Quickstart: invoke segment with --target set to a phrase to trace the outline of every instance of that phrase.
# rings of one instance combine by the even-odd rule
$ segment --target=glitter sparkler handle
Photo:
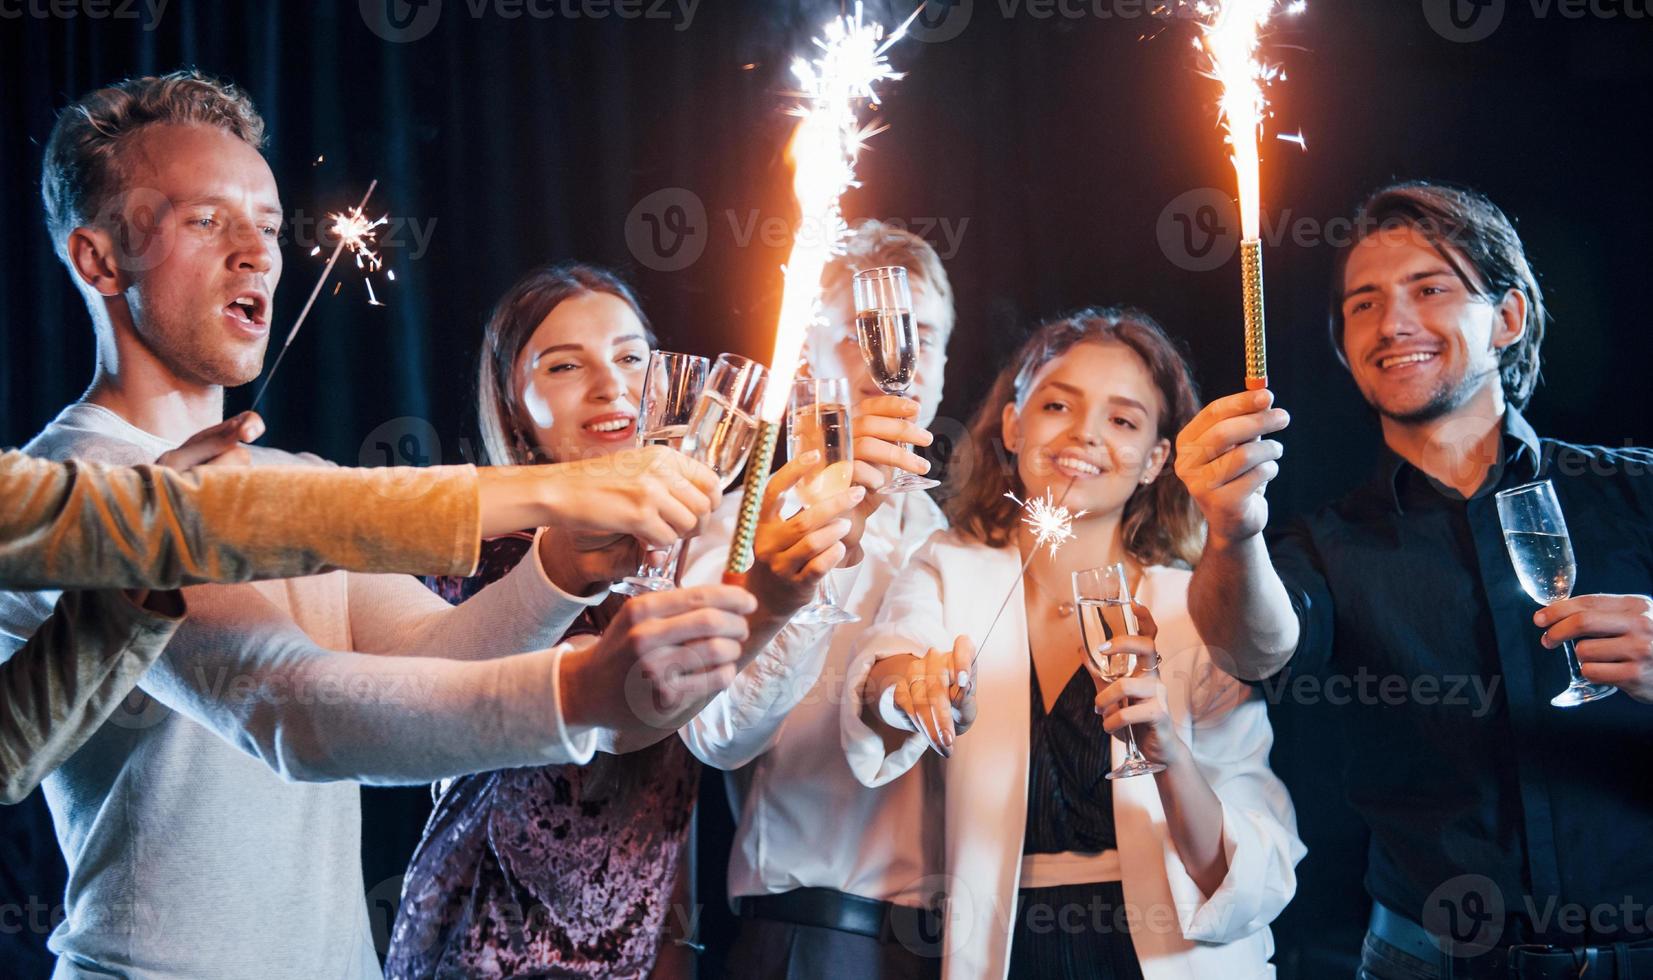
[[[768,421],[760,421],[755,445],[748,463],[743,488],[743,495],[722,581],[726,584],[744,585],[746,572],[753,562],[752,550],[759,513],[777,446],[780,424]]]
[[[1245,383],[1248,390],[1267,388],[1267,360],[1264,315],[1261,240],[1247,240],[1241,242],[1240,250],[1242,269],[1245,330]]]

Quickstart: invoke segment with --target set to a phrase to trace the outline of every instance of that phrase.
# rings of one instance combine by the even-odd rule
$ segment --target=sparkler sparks
[[[1072,527],[1073,522],[1089,513],[1086,509],[1071,514],[1062,504],[1076,480],[1071,477],[1061,496],[1053,500],[1048,489],[1044,495],[1023,502],[1009,491],[1003,495],[1023,508],[1022,522],[1034,536],[1035,543],[1022,563],[1017,577],[1006,594],[976,650],[965,678],[960,678],[960,687],[972,690],[977,676],[976,666],[1006,608],[1041,547],[1049,547],[1053,557],[1060,547],[1075,537]]]
[[[802,102],[792,113],[801,117],[787,152],[794,165],[793,189],[800,211],[800,223],[784,273],[783,293],[762,418],[773,423],[781,420],[809,326],[816,318],[821,273],[848,233],[839,203],[843,192],[857,185],[854,166],[864,142],[879,130],[861,123],[858,110],[862,104],[879,106],[879,84],[904,77],[890,66],[886,52],[904,37],[918,10],[887,37],[881,24],[865,21],[862,4],[857,1],[852,15],[834,18],[811,44],[818,50],[813,58],[796,57],[791,66]]]
[[[1260,239],[1260,170],[1258,140],[1267,110],[1266,87],[1282,75],[1279,68],[1258,59],[1261,35],[1279,7],[1279,0],[1224,0],[1212,21],[1204,25],[1195,45],[1209,58],[1211,76],[1221,83],[1223,90],[1219,106],[1233,153],[1233,162],[1238,180],[1238,192],[1243,240],[1255,241]],[[1306,8],[1303,2],[1287,3],[1283,12],[1288,15],[1299,15]]]
[[[377,186],[376,178],[370,184],[360,203],[348,212],[330,214],[331,224],[328,231],[339,239],[314,287],[252,403],[255,410],[260,404],[275,374],[301,328],[342,252],[348,249],[355,254],[357,266],[365,275],[378,270],[382,265],[382,259],[371,247],[379,227],[387,223],[388,215],[369,222],[363,211]],[[366,281],[370,305],[384,306],[373,293],[371,282]],[[320,245],[312,249],[311,255],[319,254]]]
[[[1267,374],[1261,242],[1259,138],[1267,111],[1266,86],[1285,75],[1278,67],[1267,64],[1258,58],[1261,35],[1279,6],[1279,0],[1224,0],[1214,19],[1204,25],[1195,45],[1209,57],[1211,75],[1223,85],[1219,108],[1233,154],[1241,228],[1241,256],[1245,335],[1245,381],[1248,389],[1267,388]],[[1294,0],[1283,8],[1288,15],[1300,14],[1307,6],[1302,0]],[[1306,149],[1306,141],[1300,133],[1283,137]]]
[[[794,166],[793,187],[801,218],[783,274],[783,289],[767,385],[760,409],[758,442],[749,465],[739,514],[726,565],[725,581],[739,581],[749,564],[759,505],[768,476],[767,466],[757,465],[772,453],[810,326],[819,315],[820,278],[829,260],[840,249],[847,232],[840,205],[841,194],[856,185],[855,164],[864,142],[879,130],[862,124],[858,113],[863,104],[878,106],[878,86],[903,76],[892,68],[885,54],[902,38],[922,7],[886,37],[882,24],[865,21],[862,3],[857,0],[852,14],[829,20],[821,36],[813,39],[814,57],[796,57],[791,66],[801,102],[792,112],[800,118],[786,153]]]
[[[1035,539],[1035,548],[1047,546],[1054,557],[1060,547],[1075,537],[1071,526],[1075,520],[1086,515],[1087,510],[1071,513],[1053,499],[1047,489],[1047,493],[1024,502],[1008,491],[1004,496],[1020,505],[1024,511],[1022,523],[1029,528]]]

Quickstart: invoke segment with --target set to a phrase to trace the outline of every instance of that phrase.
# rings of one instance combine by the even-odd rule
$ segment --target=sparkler
[[[1034,536],[1034,545],[1020,567],[1018,575],[1007,592],[977,648],[969,669],[969,677],[960,679],[959,684],[967,690],[973,688],[975,676],[975,665],[1015,592],[1041,547],[1048,547],[1053,557],[1062,545],[1073,539],[1072,522],[1088,514],[1086,509],[1071,514],[1062,504],[1073,485],[1075,479],[1071,477],[1060,498],[1052,499],[1048,491],[1043,495],[1024,502],[1008,491],[1004,496],[1019,504],[1023,510],[1022,522]]]
[[[328,231],[339,239],[313,289],[288,335],[276,359],[254,399],[253,408],[257,408],[268,389],[271,381],[343,251],[348,249],[355,254],[357,267],[366,273],[379,270],[383,260],[372,248],[379,227],[387,222],[387,216],[371,221],[364,216],[364,209],[377,185],[376,178],[370,184],[359,205],[344,214],[335,213],[328,216],[333,220]],[[370,282],[368,288],[371,305],[382,305],[373,294]],[[311,255],[320,254],[320,245],[312,249]]]
[[[855,163],[862,145],[876,130],[862,126],[857,111],[861,103],[878,106],[878,85],[903,77],[892,69],[885,55],[902,38],[921,8],[886,37],[882,24],[864,21],[862,4],[857,0],[853,14],[829,20],[822,35],[811,40],[817,51],[813,58],[795,57],[792,67],[803,103],[794,111],[800,118],[787,151],[794,168],[793,189],[800,211],[800,222],[783,275],[783,292],[766,390],[759,414],[759,433],[747,470],[742,500],[723,580],[738,585],[750,563],[758,510],[774,455],[780,427],[809,326],[817,318],[821,273],[847,233],[840,206],[841,195],[855,184]]]
[[[1258,142],[1267,107],[1264,88],[1281,75],[1278,69],[1259,60],[1260,35],[1277,9],[1280,0],[1224,0],[1213,21],[1206,23],[1196,44],[1210,60],[1211,74],[1224,87],[1219,106],[1225,124],[1237,178],[1242,240],[1240,245],[1245,324],[1245,379],[1248,390],[1267,387],[1267,372],[1260,231],[1260,163]],[[1285,5],[1287,15],[1300,14],[1306,5],[1300,0]],[[1300,133],[1295,140],[1303,145]]]

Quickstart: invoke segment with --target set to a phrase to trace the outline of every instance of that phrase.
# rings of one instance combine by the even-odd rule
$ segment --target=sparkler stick
[[[1245,329],[1245,382],[1248,390],[1267,387],[1267,369],[1260,222],[1260,164],[1258,142],[1267,104],[1263,87],[1277,77],[1279,71],[1257,60],[1260,34],[1274,12],[1278,0],[1225,0],[1212,23],[1206,24],[1197,43],[1210,59],[1212,75],[1224,86],[1219,108],[1226,127],[1236,173],[1242,236],[1240,247]],[[1288,14],[1299,14],[1305,5],[1299,0],[1285,7]]]
[[[1023,502],[1007,491],[1005,496],[1021,505],[1024,511],[1022,521],[1031,531],[1035,540],[1016,577],[977,647],[969,669],[969,678],[960,680],[960,684],[967,689],[973,689],[976,675],[975,666],[1016,589],[1036,556],[1040,547],[1048,546],[1053,557],[1061,546],[1073,538],[1072,522],[1087,514],[1086,509],[1072,514],[1062,504],[1077,478],[1070,478],[1060,497],[1053,502],[1048,494]]]
[[[765,396],[759,414],[757,442],[747,468],[741,504],[723,578],[726,583],[741,584],[749,567],[758,514],[781,424],[808,329],[817,316],[821,275],[831,255],[838,250],[847,231],[840,208],[840,196],[855,183],[855,163],[861,146],[872,133],[862,127],[856,112],[860,102],[878,105],[877,84],[902,77],[891,69],[885,53],[902,38],[918,11],[886,38],[882,24],[864,22],[862,4],[857,0],[853,15],[834,18],[812,43],[819,51],[813,59],[795,58],[792,67],[804,101],[795,112],[801,117],[787,152],[794,165],[793,190],[800,209],[800,222],[785,269],[783,291]]]
[[[348,247],[356,253],[358,267],[378,268],[381,259],[368,246],[376,227],[386,221],[385,217],[369,223],[362,212],[378,183],[375,178],[370,184],[359,205],[344,215],[333,214],[334,222],[331,229],[339,239],[323,270],[286,339],[281,350],[254,399],[253,409],[257,409],[269,387],[270,383],[344,249]]]

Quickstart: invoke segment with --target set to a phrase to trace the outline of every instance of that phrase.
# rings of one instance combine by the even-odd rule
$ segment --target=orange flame
[[[1260,240],[1260,164],[1258,143],[1267,106],[1264,87],[1275,79],[1279,70],[1258,60],[1261,33],[1275,12],[1278,0],[1224,0],[1212,23],[1204,25],[1203,35],[1195,42],[1210,59],[1212,76],[1224,86],[1219,107],[1226,129],[1238,182],[1238,198],[1243,240]],[[1298,0],[1287,5],[1285,13],[1299,14],[1305,5]]]

